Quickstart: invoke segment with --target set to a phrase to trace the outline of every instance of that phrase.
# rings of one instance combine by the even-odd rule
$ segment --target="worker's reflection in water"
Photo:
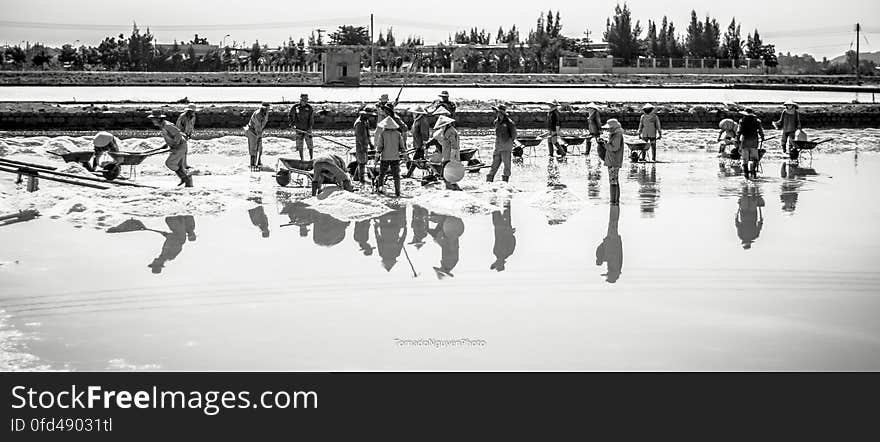
[[[290,222],[281,227],[293,225],[300,227],[299,233],[302,238],[308,236],[309,226],[313,226],[313,240],[316,245],[327,247],[331,247],[338,244],[344,240],[346,229],[350,223],[341,221],[329,215],[316,211],[300,201],[296,201],[291,203],[286,203],[281,213],[288,215]]]
[[[608,283],[615,283],[619,278],[622,271],[623,259],[622,240],[618,230],[618,225],[620,210],[620,206],[610,205],[609,219],[606,236],[596,250],[596,265],[600,267],[603,263],[607,263],[607,272],[601,276],[605,276]]]
[[[254,226],[258,227],[261,231],[263,238],[269,238],[270,234],[269,225],[269,221],[264,209],[265,208],[261,205],[248,210],[248,214],[251,221]]]
[[[369,236],[370,220],[363,220],[355,223],[353,235],[354,240],[357,242],[364,256],[371,256],[373,252],[374,248],[369,242]]]
[[[149,266],[154,274],[161,273],[165,263],[174,259],[179,255],[185,242],[196,240],[194,216],[184,215],[186,216],[174,216],[165,218],[165,222],[171,232],[166,232],[156,231],[165,237],[161,253]]]
[[[408,232],[406,224],[406,207],[401,207],[389,213],[374,219],[374,232],[376,239],[378,252],[382,260],[382,265],[386,271],[390,271],[396,263],[402,251]]]
[[[629,175],[629,179],[637,181],[639,185],[639,189],[640,209],[643,217],[653,217],[658,206],[659,190],[657,183],[656,167],[654,164],[646,165],[632,164]]]
[[[413,240],[408,244],[414,245],[417,250],[424,246],[425,242],[424,240],[428,234],[428,211],[420,206],[416,205],[412,205],[412,216],[411,227],[413,231]]]
[[[763,217],[761,209],[765,204],[758,187],[748,186],[743,186],[741,195],[739,199],[737,212],[735,218],[735,224],[743,249],[750,249],[752,244],[759,237],[763,224]]]
[[[602,173],[602,166],[600,162],[596,162],[596,164],[591,164],[588,166],[587,177],[587,194],[589,199],[599,199],[600,197]]]
[[[516,245],[515,229],[512,227],[510,203],[509,202],[504,207],[504,211],[494,211],[492,215],[495,235],[495,240],[493,250],[496,260],[490,265],[490,269],[500,272],[505,270],[507,260],[514,252]]]
[[[441,248],[441,261],[439,267],[433,267],[439,280],[448,277],[453,277],[452,271],[459,261],[459,239],[464,231],[464,223],[459,217],[435,214],[431,214],[429,218],[430,222],[436,223],[436,226],[427,230],[434,240]]]
[[[819,175],[812,167],[801,167],[795,163],[782,163],[780,174],[784,180],[781,186],[780,200],[783,205],[782,209],[784,213],[792,214],[795,210],[798,199],[798,191],[803,184],[805,177]]]

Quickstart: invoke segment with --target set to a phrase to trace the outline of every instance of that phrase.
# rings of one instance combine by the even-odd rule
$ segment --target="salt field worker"
[[[345,171],[345,162],[340,156],[335,154],[326,153],[317,156],[313,161],[313,172],[312,195],[316,196],[325,182],[332,182],[347,191],[352,191],[353,187],[350,179],[348,175]]]
[[[312,160],[314,152],[313,139],[311,132],[314,128],[315,114],[313,107],[309,103],[309,98],[308,94],[301,94],[299,103],[292,106],[289,112],[289,119],[291,126],[295,132],[296,148],[299,154],[300,160],[304,159],[303,154],[304,142],[307,146],[309,151],[309,159]]]
[[[191,140],[195,125],[197,108],[195,104],[190,104],[179,116],[176,123],[176,127],[189,139]]]
[[[724,153],[726,145],[735,144],[736,138],[737,124],[733,119],[725,118],[719,122],[719,133],[716,142],[719,142],[719,153]]]
[[[98,167],[100,157],[106,152],[118,152],[119,148],[118,146],[119,142],[113,134],[103,131],[97,133],[93,139],[94,153],[92,164],[93,170]]]
[[[262,166],[261,160],[262,148],[262,134],[268,122],[270,103],[264,101],[260,108],[254,111],[245,129],[245,134],[247,138],[250,158],[250,166],[252,171],[256,171],[258,167]]]
[[[172,124],[164,119],[167,117],[158,110],[154,110],[147,116],[155,126],[160,129],[161,134],[167,146],[170,150],[169,155],[164,164],[181,179],[179,185],[184,185],[187,187],[193,187],[192,177],[186,171],[186,159],[188,148],[187,138]]]
[[[381,94],[379,100],[375,105],[376,108],[383,108],[390,105],[392,108],[394,104],[390,103],[389,102],[389,95],[387,94]]]
[[[791,100],[789,100],[784,103],[784,109],[780,116],[779,120],[773,122],[774,128],[779,129],[781,128],[781,142],[784,154],[788,152],[788,147],[791,142],[795,141],[795,133],[801,129],[801,124],[798,109],[799,105]]]
[[[354,125],[355,139],[355,154],[357,165],[357,169],[355,175],[355,180],[363,183],[365,179],[366,167],[368,152],[375,148],[370,133],[370,120],[377,115],[372,107],[366,107],[359,111],[358,117],[355,121]]]
[[[622,127],[617,119],[609,119],[602,128],[608,130],[609,135],[609,139],[605,146],[605,156],[604,161],[608,169],[610,188],[610,199],[611,205],[619,205],[620,197],[619,172],[623,162],[624,152],[624,140]]]
[[[432,114],[439,115],[443,115],[448,113],[449,118],[455,118],[456,104],[449,99],[450,97],[448,91],[442,91],[438,96],[440,100],[435,100],[432,104],[434,105],[434,109],[432,110]],[[437,112],[441,108],[446,111]]]
[[[496,113],[496,118],[494,123],[496,138],[492,164],[489,172],[487,176],[487,182],[493,182],[496,174],[503,163],[504,169],[502,175],[502,181],[507,182],[511,174],[511,170],[512,152],[517,135],[516,124],[508,117],[506,106],[502,105],[491,107]]]
[[[405,155],[405,150],[404,142],[400,127],[393,117],[389,116],[376,125],[383,130],[376,144],[376,158],[380,165],[379,175],[376,187],[377,193],[384,193],[383,188],[386,175],[390,170],[393,178],[396,197],[400,197],[400,164],[401,154]]]
[[[550,108],[547,115],[547,129],[549,132],[548,145],[550,157],[554,157],[554,153],[557,147],[559,147],[558,138],[561,127],[560,116],[558,108],[560,104],[555,100],[550,104]]]
[[[737,142],[739,143],[744,175],[748,177],[749,175],[756,176],[757,173],[758,151],[759,144],[764,142],[764,133],[759,120],[751,108],[747,108],[740,112],[742,115],[737,132]]]
[[[598,139],[601,134],[601,128],[603,124],[601,120],[601,117],[598,106],[592,102],[586,105],[588,114],[587,119],[587,130],[589,135],[586,140],[586,146],[585,155],[589,156],[593,139]]]
[[[425,160],[426,144],[431,139],[431,127],[427,116],[427,112],[423,106],[417,106],[412,112],[414,116],[413,124],[411,129],[412,133],[412,143],[414,150],[412,161],[408,161],[408,168],[407,173],[403,176],[406,178],[411,178],[416,167],[416,160]]]
[[[654,111],[654,106],[648,102],[642,107],[643,113],[640,117],[638,132],[639,137],[650,145],[652,154],[652,161],[656,161],[656,143],[662,136],[662,132],[659,118]],[[642,158],[644,161],[646,153],[642,152]]]
[[[460,162],[459,152],[460,148],[459,134],[457,130],[454,126],[455,120],[442,114],[435,123],[432,138],[437,140],[441,146],[441,169],[444,169],[452,161]],[[444,176],[444,182],[446,189],[453,190],[461,190],[458,184],[447,182]]]

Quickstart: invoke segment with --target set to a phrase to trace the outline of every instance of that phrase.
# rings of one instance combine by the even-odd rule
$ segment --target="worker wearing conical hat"
[[[401,178],[400,173],[400,161],[406,150],[400,127],[393,117],[389,116],[377,124],[382,131],[376,145],[376,155],[380,165],[379,176],[376,185],[376,191],[383,194],[383,188],[386,175],[390,170],[393,178],[396,196],[400,197],[401,188],[400,183]]]
[[[784,103],[784,109],[780,116],[779,120],[773,122],[774,127],[782,130],[781,139],[781,143],[784,153],[787,153],[790,142],[795,141],[795,133],[799,130],[801,130],[801,124],[798,109],[798,104],[791,100],[789,100]]]
[[[609,119],[602,127],[608,130],[609,135],[609,139],[605,146],[605,157],[603,160],[608,168],[610,188],[610,203],[614,206],[619,205],[620,199],[619,171],[622,165],[624,153],[623,144],[624,146],[623,131],[621,125],[617,119]]]
[[[656,161],[656,143],[662,136],[662,131],[659,118],[654,110],[654,106],[648,102],[642,107],[643,113],[640,117],[639,127],[637,131],[641,139],[647,142],[650,146],[652,154],[652,161]],[[643,161],[646,154],[646,149],[642,154],[642,159]]]
[[[603,124],[601,118],[599,106],[592,102],[586,106],[588,114],[587,119],[587,130],[589,134],[586,140],[586,146],[585,155],[589,156],[591,150],[592,140],[594,139],[598,140],[601,135],[601,128]]]
[[[437,140],[441,146],[441,165],[444,170],[449,163],[454,161],[460,164],[460,157],[459,153],[460,149],[459,133],[454,126],[455,120],[442,114],[435,123],[432,138]],[[444,175],[445,187],[450,190],[461,190],[459,186],[446,180]]]
[[[250,158],[250,164],[251,170],[255,170],[262,165],[261,161],[262,149],[262,140],[263,132],[269,120],[269,113],[270,103],[264,102],[259,109],[253,112],[247,126],[245,126],[245,134],[247,138]]]
[[[554,153],[560,146],[558,140],[559,133],[561,129],[561,119],[559,111],[559,102],[555,100],[550,104],[550,108],[547,114],[547,129],[549,133],[548,141],[549,155],[550,157],[554,157]],[[564,150],[560,150],[561,156]]]

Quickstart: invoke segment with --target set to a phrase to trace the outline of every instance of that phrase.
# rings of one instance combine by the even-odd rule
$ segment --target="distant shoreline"
[[[466,73],[444,74],[406,73],[382,73],[373,78],[368,73],[361,77],[361,87],[397,87],[405,85],[409,87],[474,87],[497,88],[514,87],[575,88],[625,88],[656,87],[690,89],[697,88],[764,89],[804,91],[856,92],[880,92],[880,77],[863,77],[861,85],[851,76],[796,75],[720,75],[698,74],[687,75],[639,74],[483,74]],[[96,71],[0,71],[0,87],[5,86],[139,86],[262,87],[322,87],[320,73],[265,72],[118,72]]]

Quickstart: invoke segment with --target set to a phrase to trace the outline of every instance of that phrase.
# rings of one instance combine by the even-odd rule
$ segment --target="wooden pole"
[[[855,65],[856,73],[856,78],[857,82],[860,82],[860,61],[859,57],[860,47],[860,25],[858,22],[856,25],[856,48],[855,55],[856,67]]]
[[[375,48],[374,25],[374,17],[371,12],[370,19],[370,27],[371,49],[371,67],[370,71],[372,80],[372,87],[375,87],[375,75],[376,63]]]

